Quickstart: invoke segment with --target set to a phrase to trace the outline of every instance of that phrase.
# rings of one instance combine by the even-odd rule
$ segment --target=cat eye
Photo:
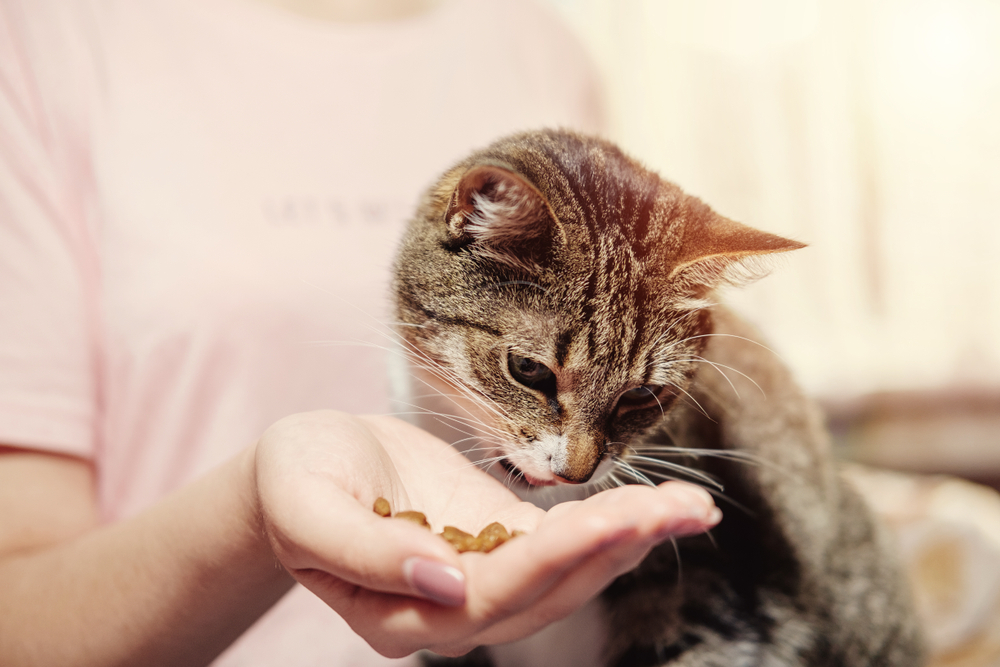
[[[508,368],[513,378],[525,386],[542,391],[547,395],[554,395],[556,389],[555,376],[551,369],[537,361],[511,352],[508,356]]]
[[[658,402],[658,397],[664,387],[660,385],[645,385],[627,390],[620,395],[619,404],[634,405],[649,403]]]

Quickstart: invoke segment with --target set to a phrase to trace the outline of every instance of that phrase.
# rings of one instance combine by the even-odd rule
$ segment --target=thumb
[[[265,520],[272,547],[282,565],[301,583],[320,595],[350,594],[355,586],[371,591],[416,596],[449,606],[461,606],[465,601],[465,576],[459,556],[447,542],[409,521],[383,518],[329,481],[306,478],[293,489],[287,489],[281,502],[268,504]]]

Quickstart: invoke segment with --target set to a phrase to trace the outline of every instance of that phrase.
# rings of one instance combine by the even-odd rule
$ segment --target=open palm
[[[425,647],[447,655],[459,655],[478,645],[517,640],[572,612],[607,586],[616,576],[636,566],[654,545],[672,536],[702,532],[720,519],[706,492],[686,484],[668,483],[655,488],[634,486],[605,491],[583,501],[563,503],[546,512],[521,500],[492,477],[472,465],[450,446],[417,428],[389,417],[356,417],[329,411],[295,415],[280,421],[265,433],[257,447],[257,497],[264,524],[278,560],[294,577],[334,609],[381,654],[397,657]],[[425,513],[435,533],[450,524],[473,534],[494,520],[527,533],[489,553],[457,553],[445,540],[408,521],[383,519],[371,510],[377,496],[389,499],[394,511],[415,510]]]

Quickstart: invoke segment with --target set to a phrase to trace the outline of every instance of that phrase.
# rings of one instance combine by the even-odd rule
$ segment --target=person
[[[425,184],[469,150],[509,131],[547,124],[594,130],[601,124],[596,86],[580,49],[552,17],[529,1],[252,0],[1,0],[0,5],[0,507],[0,663],[7,665],[287,665],[412,663],[419,648],[457,655],[477,645],[519,640],[576,609],[668,536],[704,530],[716,516],[706,495],[681,485],[622,489],[544,511],[526,504],[476,467],[457,465],[450,446],[389,415],[386,358],[392,335],[383,309],[394,242]],[[457,554],[438,537],[403,522],[382,520],[370,510],[377,495],[427,513],[433,525],[477,526],[495,520],[528,533],[490,554]]]

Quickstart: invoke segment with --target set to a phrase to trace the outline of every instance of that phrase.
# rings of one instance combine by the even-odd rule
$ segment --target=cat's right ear
[[[494,165],[479,165],[469,169],[461,178],[453,192],[444,215],[449,247],[456,249],[473,243],[479,253],[492,259],[514,265],[537,264],[547,255],[551,247],[553,229],[547,204],[539,191],[523,177],[508,169]]]

